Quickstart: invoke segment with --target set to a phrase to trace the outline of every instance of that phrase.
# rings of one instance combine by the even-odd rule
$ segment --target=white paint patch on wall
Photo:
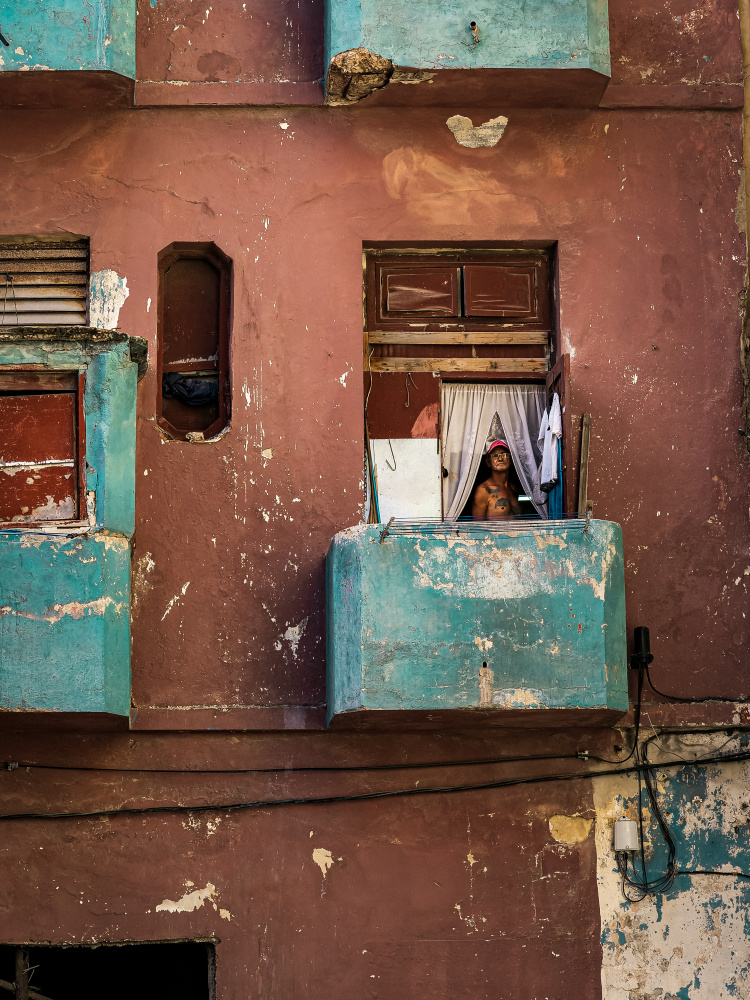
[[[441,482],[440,461],[435,439],[371,439],[373,462],[377,477],[378,496],[381,521],[386,522],[392,517],[421,519],[422,518],[441,518],[440,486]]]
[[[297,660],[297,649],[307,624],[308,620],[306,616],[298,625],[288,627],[283,635],[284,639],[289,642],[294,659]]]
[[[596,828],[597,875],[603,947],[601,979],[603,1000],[643,1000],[656,998],[704,996],[716,1000],[750,996],[750,969],[747,959],[746,915],[748,894],[745,881],[717,875],[678,878],[673,891],[632,903],[624,901],[613,850],[613,824],[620,816],[637,819],[634,808],[626,809],[638,796],[636,779],[611,777],[593,781]],[[707,808],[700,800],[690,821],[695,825],[690,840],[727,837],[738,839],[734,831],[722,831],[721,810],[711,812],[711,803],[728,802],[731,816],[735,801],[746,801],[750,767],[734,765],[707,771]],[[683,852],[682,865],[678,854],[678,867],[693,868],[692,859]],[[687,757],[696,756],[695,747],[683,746],[680,751]],[[668,811],[668,777],[661,793]],[[686,821],[689,817],[670,815],[672,824]],[[704,752],[716,744],[705,737]],[[646,833],[647,860],[649,855],[651,832]]]
[[[162,617],[162,621],[166,618],[174,606],[180,599],[180,597],[185,595],[190,585],[190,580],[183,585],[180,593],[171,598]]]
[[[508,123],[507,117],[501,116],[490,120],[478,126],[474,126],[471,119],[462,115],[455,115],[447,119],[446,124],[453,133],[458,144],[468,148],[491,147],[495,146],[501,138]]]
[[[212,883],[208,883],[204,889],[196,889],[183,895],[180,899],[176,900],[165,899],[159,904],[155,908],[157,912],[168,912],[172,913],[187,912],[192,912],[203,906],[206,901],[212,902],[216,893],[216,888]]]
[[[89,325],[98,329],[113,330],[117,329],[120,310],[129,295],[126,278],[120,276],[112,269],[91,273],[90,282],[89,309]]]

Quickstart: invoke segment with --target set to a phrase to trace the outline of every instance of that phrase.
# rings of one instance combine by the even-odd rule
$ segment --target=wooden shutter
[[[364,369],[369,372],[505,373],[524,377],[547,372],[552,313],[548,250],[465,249],[403,250],[376,247],[365,250],[365,312]]]
[[[459,313],[458,280],[457,269],[448,267],[440,268],[427,267],[419,269],[399,268],[382,268],[380,272],[381,288],[381,315],[388,318],[405,317],[413,315],[436,317],[457,317]]]
[[[82,515],[81,485],[83,481],[83,430],[80,426],[81,377],[76,372],[58,374],[11,372],[0,375],[0,522],[24,523],[80,519]]]
[[[490,265],[467,265],[464,269],[465,314],[469,317],[501,317],[528,320],[541,319],[537,291],[537,270],[534,266]]]
[[[27,238],[17,243],[0,241],[0,326],[39,325],[70,326],[86,324],[89,269],[89,240],[71,241],[57,241]]]

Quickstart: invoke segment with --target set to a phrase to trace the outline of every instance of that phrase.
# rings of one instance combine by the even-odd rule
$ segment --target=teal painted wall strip
[[[129,607],[130,547],[125,538],[102,535],[57,538],[40,535],[0,533],[0,707],[4,709],[83,712],[108,712],[119,715],[128,715],[130,686]]]
[[[136,0],[28,0],[0,0],[0,23],[10,46],[3,47],[0,71],[109,70],[131,79],[135,79],[135,44]]]
[[[565,3],[546,0],[508,0],[500,5],[492,0],[480,0],[470,5],[457,0],[367,0],[326,0],[326,67],[332,56],[339,52],[362,46],[405,67],[428,69],[521,68],[549,69],[588,68],[609,75],[608,9],[606,0],[571,0]],[[479,27],[479,43],[474,45],[470,25],[473,19]]]

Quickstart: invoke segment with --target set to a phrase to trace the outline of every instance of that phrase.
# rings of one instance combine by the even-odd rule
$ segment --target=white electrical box
[[[635,851],[639,850],[639,844],[638,825],[636,821],[623,818],[619,818],[614,825],[614,848],[615,852],[626,851]]]

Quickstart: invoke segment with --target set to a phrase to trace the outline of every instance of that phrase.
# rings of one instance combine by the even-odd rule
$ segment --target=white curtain
[[[485,452],[492,440],[501,436],[508,443],[513,463],[525,494],[530,497],[535,510],[543,517],[547,517],[547,506],[539,492],[538,481],[541,453],[537,440],[545,406],[545,387],[532,384],[493,384],[443,383],[441,397],[443,465],[448,474],[443,479],[443,507],[445,520],[457,520],[469,499]]]

